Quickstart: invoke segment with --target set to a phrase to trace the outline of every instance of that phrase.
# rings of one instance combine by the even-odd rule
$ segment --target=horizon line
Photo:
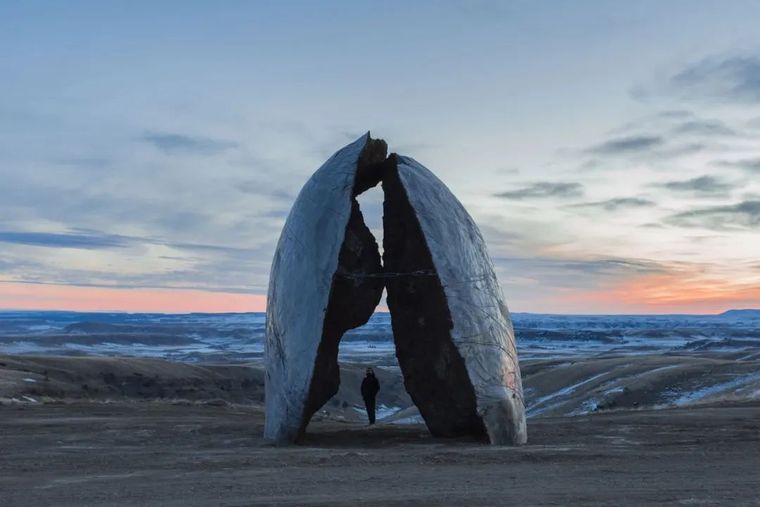
[[[137,315],[144,314],[167,315],[232,315],[265,314],[267,311],[191,311],[183,312],[149,311],[111,310],[81,310],[18,308],[0,308],[0,313],[58,313],[81,314],[114,314]],[[607,316],[612,317],[616,316],[623,317],[652,316],[720,316],[726,313],[740,311],[760,312],[760,308],[733,308],[717,313],[601,313],[575,313],[520,311],[509,311],[510,315],[522,314],[527,315],[565,316],[588,317],[600,317]],[[389,310],[373,311],[373,314],[391,314]]]
[[[267,306],[266,294],[216,291],[197,288],[177,288],[99,287],[0,280],[0,307],[5,311],[103,313],[204,314],[265,313]],[[597,293],[561,294],[544,304],[534,301],[516,301],[514,306],[507,304],[507,308],[520,308],[510,312],[542,315],[604,315],[608,316],[659,315],[718,315],[730,310],[759,308],[756,297],[740,297],[711,299],[702,297],[690,301],[676,298],[647,298],[633,299],[617,297],[613,290],[603,302]],[[387,305],[382,304],[375,308],[375,313],[387,313]]]

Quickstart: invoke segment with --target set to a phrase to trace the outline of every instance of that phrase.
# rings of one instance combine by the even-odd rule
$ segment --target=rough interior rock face
[[[340,381],[338,361],[338,348],[341,337],[348,330],[365,324],[372,315],[381,298],[383,289],[383,279],[377,276],[363,277],[367,274],[376,275],[381,274],[382,266],[378,246],[373,235],[365,224],[357,201],[352,197],[352,209],[343,244],[340,251],[338,267],[333,281],[322,333],[301,429],[303,431],[314,413],[338,392]]]
[[[410,205],[414,210],[443,290],[453,326],[450,332],[451,341],[463,358],[477,402],[477,414],[482,420],[491,444],[519,444],[527,442],[527,431],[521,381],[512,323],[503,295],[484,241],[477,226],[460,202],[442,182],[428,169],[409,157],[397,156],[397,171]]]
[[[339,391],[340,379],[338,359],[339,342],[345,332],[365,324],[372,315],[381,298],[384,285],[381,277],[382,265],[376,240],[365,223],[355,196],[377,184],[386,159],[387,147],[385,141],[368,138],[358,158],[351,200],[351,213],[346,229],[330,291],[329,300],[309,391],[301,425],[300,434],[304,431],[314,413]]]
[[[482,434],[484,430],[481,419],[477,416],[475,393],[469,380],[463,359],[452,342],[450,333],[453,325],[444,292],[414,210],[409,203],[406,192],[398,176],[396,157],[392,157],[393,162],[383,175],[384,205],[384,264],[387,272],[405,274],[386,278],[387,302],[391,315],[396,354],[404,377],[405,387],[433,435],[446,437],[470,434]]]
[[[337,358],[340,339],[346,331],[364,324],[370,318],[386,286],[397,355],[408,391],[431,432],[436,436],[486,435],[493,444],[520,444],[527,440],[521,383],[511,322],[483,240],[474,222],[444,184],[414,160],[394,155],[386,158],[387,145],[366,135],[332,156],[303,187],[286,222],[273,262],[268,299],[266,355],[267,372],[265,437],[277,442],[293,442],[304,432],[312,415],[337,392],[340,380]],[[356,196],[382,181],[384,193],[384,267],[374,238],[364,222]]]
[[[387,145],[385,141],[381,139],[373,139],[369,138],[358,159],[356,173],[354,181],[353,196],[356,196],[375,186],[380,182],[385,171],[390,161],[387,157]]]

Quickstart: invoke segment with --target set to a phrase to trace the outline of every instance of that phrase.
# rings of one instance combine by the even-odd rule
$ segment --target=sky
[[[331,154],[367,131],[387,141],[391,151],[413,157],[437,174],[461,200],[483,232],[511,311],[542,313],[714,313],[733,308],[760,308],[760,11],[760,2],[668,1],[607,2],[477,1],[328,1],[324,2],[76,1],[65,2],[0,2],[0,308],[179,312],[264,310],[270,263],[284,220],[302,184]],[[381,237],[381,194],[373,189],[360,200],[369,226]]]

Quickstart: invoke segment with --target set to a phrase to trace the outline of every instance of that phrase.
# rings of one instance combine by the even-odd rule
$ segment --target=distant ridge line
[[[724,317],[760,317],[760,309],[731,309],[718,315]]]

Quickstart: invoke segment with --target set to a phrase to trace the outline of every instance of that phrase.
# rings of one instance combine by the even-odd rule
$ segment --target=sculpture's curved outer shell
[[[478,415],[482,418],[492,444],[524,444],[527,440],[527,430],[520,373],[511,319],[482,236],[477,226],[459,201],[433,173],[410,157],[398,156],[398,174],[417,217],[446,297],[452,322],[451,339],[464,360],[468,375],[476,395]]]
[[[384,280],[374,275],[381,270],[389,270],[385,276],[398,356],[408,390],[433,433],[448,436],[487,433],[492,444],[525,444],[527,435],[521,383],[512,324],[482,236],[464,207],[441,181],[413,159],[394,155],[385,159],[386,143],[371,139],[368,134],[334,154],[305,184],[294,204],[284,226],[272,264],[268,294],[266,346],[266,404],[265,439],[280,443],[294,442],[304,430],[312,414],[337,392],[339,381],[337,360],[338,344],[344,331],[366,322],[380,298]],[[363,221],[355,195],[382,181],[385,193],[385,268],[381,265],[377,245]]]
[[[314,173],[301,190],[287,218],[277,246],[271,269],[268,294],[265,355],[266,365],[266,413],[264,437],[275,442],[291,442],[296,439],[303,423],[305,407],[321,337],[332,284],[351,211],[351,200],[358,159],[369,138],[368,134],[339,151]]]

